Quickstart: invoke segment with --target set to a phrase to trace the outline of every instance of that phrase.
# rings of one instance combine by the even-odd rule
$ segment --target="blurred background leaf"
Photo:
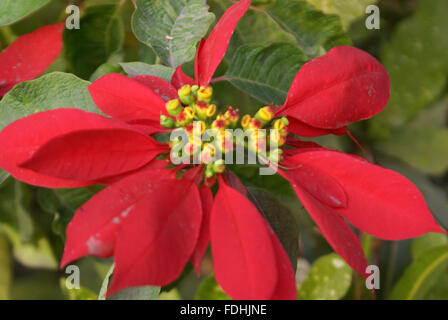
[[[50,2],[50,0],[2,0],[0,4],[0,26],[8,25],[13,23],[16,21],[21,19],[35,11]]]

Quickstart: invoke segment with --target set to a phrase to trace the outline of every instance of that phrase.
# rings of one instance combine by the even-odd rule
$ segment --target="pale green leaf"
[[[315,8],[305,1],[295,0],[278,0],[267,8],[267,12],[285,31],[290,33],[295,37],[296,41],[306,54],[313,57],[321,55],[336,45],[350,45],[351,41],[349,36],[344,31],[339,17],[335,15],[327,15]]]
[[[216,281],[214,275],[209,276],[209,277],[202,281],[196,293],[195,299],[198,300],[231,300],[231,299],[222,289]]]
[[[66,285],[66,278],[61,278],[60,280],[60,284],[61,290],[66,297],[70,300],[96,300],[97,296],[94,292],[89,289],[82,286],[79,288],[68,289]]]
[[[8,25],[13,23],[27,16],[45,5],[51,1],[49,0],[0,0],[0,26]]]
[[[446,87],[448,71],[448,60],[446,56],[448,49],[448,38],[445,33],[448,28],[448,0],[428,0],[418,2],[418,6],[415,15],[401,22],[396,29],[390,41],[384,43],[381,49],[381,60],[388,71],[391,79],[391,93],[390,100],[386,108],[370,122],[372,125],[370,133],[375,139],[392,137],[391,126],[400,128],[411,120],[423,109],[431,105],[442,93]]]
[[[379,0],[305,0],[316,8],[322,11],[327,14],[334,14],[338,15],[341,19],[342,24],[345,30],[347,30],[351,22],[355,21],[355,20],[364,16],[367,17],[365,12],[368,5],[376,4]]]
[[[134,77],[140,75],[149,75],[158,77],[170,82],[173,74],[175,70],[172,68],[161,65],[152,65],[141,62],[127,62],[125,63],[120,63],[121,66],[130,77]]]
[[[279,106],[285,101],[289,88],[296,74],[300,68],[309,58],[298,48],[291,44],[285,43],[277,43],[265,47],[262,45],[252,44],[243,46],[238,49],[228,70],[226,76],[233,85],[251,95],[259,100],[268,104],[273,102]]]
[[[132,19],[132,25],[134,33],[139,40],[147,45],[152,47],[156,53],[164,63],[172,67],[176,67],[194,58],[196,50],[196,45],[201,38],[205,36],[211,24],[214,20],[214,15],[208,11],[208,7],[205,0],[136,0],[137,7]]]
[[[12,275],[12,258],[10,252],[9,243],[7,238],[0,233],[0,300],[5,300],[10,298],[10,294]]]
[[[412,240],[411,249],[413,259],[415,260],[423,253],[436,247],[448,244],[448,238],[446,234],[434,233],[428,233]]]
[[[448,266],[448,245],[436,247],[421,254],[418,257],[406,270],[393,289],[389,299],[396,300],[410,300],[421,299],[426,295],[433,285],[437,282],[441,275],[445,274]]]
[[[8,92],[0,102],[0,129],[17,119],[39,112],[59,108],[77,108],[92,112],[101,113],[93,102],[87,89],[90,82],[82,80],[71,74],[56,72],[43,76],[37,79],[21,83],[15,86],[12,90]]]
[[[343,259],[336,254],[332,253],[321,257],[313,263],[312,267],[305,280],[298,289],[298,297],[302,300],[338,300],[345,296],[351,284],[352,278],[352,269],[347,265]]]

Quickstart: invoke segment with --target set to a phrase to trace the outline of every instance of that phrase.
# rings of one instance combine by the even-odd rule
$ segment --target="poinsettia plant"
[[[58,213],[71,211],[63,228],[64,248],[58,263],[62,269],[88,256],[113,260],[111,281],[107,275],[102,287],[106,298],[116,296],[131,288],[171,288],[179,284],[192,265],[198,277],[213,274],[200,289],[200,298],[216,288],[234,299],[306,299],[308,290],[318,291],[308,279],[297,285],[303,265],[297,263],[297,255],[306,237],[293,228],[285,238],[283,231],[298,223],[295,218],[286,222],[285,205],[298,211],[304,208],[316,227],[313,232],[324,237],[335,253],[326,265],[351,273],[350,267],[362,278],[369,278],[372,262],[372,239],[392,241],[439,235],[445,239],[445,230],[414,181],[397,172],[375,164],[367,138],[357,141],[354,136],[366,136],[362,121],[384,114],[394,90],[394,74],[371,54],[354,46],[337,16],[323,12],[306,1],[274,1],[270,4],[241,0],[223,6],[219,0],[212,7],[220,17],[208,33],[213,17],[205,0],[156,2],[139,0],[115,5],[86,6],[79,29],[65,29],[63,23],[45,26],[17,38],[0,55],[0,106],[5,114],[0,122],[0,168],[17,180],[33,187],[41,210]],[[284,29],[297,39],[266,46],[237,43],[258,35],[247,27],[247,21],[260,21],[257,13],[272,20],[271,28]],[[295,197],[267,203],[270,193],[257,200],[253,186],[258,178],[263,180],[259,187],[286,190]],[[52,72],[33,81],[60,55],[63,38],[66,64],[63,68],[83,77],[88,74],[89,82],[67,73]],[[63,203],[67,188],[86,192],[93,186],[100,186],[72,208],[73,198]],[[127,62],[126,49],[130,42],[140,46],[140,62]],[[325,138],[340,139],[352,147],[335,149],[325,145]],[[132,18],[125,37],[120,16],[132,11]],[[309,274],[318,272],[319,258]],[[106,32],[104,37],[93,37],[94,32]],[[40,195],[46,192],[55,195],[56,199]],[[446,253],[441,247],[436,258]],[[332,299],[336,289],[328,288]],[[108,29],[100,29],[106,20]],[[254,163],[258,171],[249,171]],[[242,96],[241,90],[252,97]]]

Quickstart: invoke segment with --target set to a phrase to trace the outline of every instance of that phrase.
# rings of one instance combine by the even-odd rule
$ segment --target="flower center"
[[[206,178],[211,178],[225,170],[226,164],[254,164],[250,162],[244,163],[243,159],[247,159],[246,155],[252,155],[265,164],[272,163],[277,163],[281,160],[282,152],[280,147],[284,145],[288,132],[288,121],[286,117],[276,118],[272,106],[264,106],[257,111],[254,116],[247,114],[240,119],[239,110],[227,105],[225,113],[217,113],[217,106],[212,103],[213,97],[213,90],[211,86],[203,87],[184,85],[178,92],[178,99],[169,100],[165,105],[169,116],[161,115],[160,123],[163,127],[172,129],[170,140],[170,154],[171,162],[176,165],[181,164],[205,165],[204,173]]]

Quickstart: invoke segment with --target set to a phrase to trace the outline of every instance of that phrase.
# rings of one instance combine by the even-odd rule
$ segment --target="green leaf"
[[[63,189],[55,189],[53,190],[41,188],[37,189],[37,200],[41,208],[46,212],[54,215],[52,227],[53,232],[65,239],[65,231],[68,224],[72,218],[76,210],[103,188],[104,187],[97,185],[83,188]]]
[[[283,247],[288,255],[294,270],[296,269],[298,257],[298,252],[299,232],[298,223],[295,217],[289,209],[280,202],[277,198],[267,191],[257,188],[248,188],[248,196],[263,216],[268,222],[276,234],[282,244]]]
[[[295,0],[278,0],[267,8],[267,12],[285,31],[290,33],[295,37],[296,41],[306,54],[312,57],[320,56],[333,47],[337,45],[351,45],[351,41],[349,36],[344,31],[339,17],[335,15],[327,15],[315,8],[305,1]]]
[[[351,284],[352,276],[352,269],[347,265],[343,259],[336,254],[332,253],[321,257],[314,262],[308,275],[304,282],[298,289],[298,298],[302,300],[338,300],[345,296]]]
[[[111,73],[122,73],[124,74],[123,70],[120,65],[112,63],[106,62],[98,67],[92,75],[90,76],[89,81],[93,82],[95,81],[104,75]]]
[[[436,247],[421,254],[418,257],[406,270],[393,289],[389,299],[396,300],[407,300],[422,299],[443,274],[445,274],[448,266],[448,245]]]
[[[66,279],[64,278],[60,278],[60,286],[61,290],[66,297],[70,300],[96,300],[97,296],[94,292],[87,288],[81,286],[79,289],[73,288],[75,289],[68,289],[66,285]]]
[[[125,63],[120,63],[121,66],[130,77],[134,77],[140,75],[149,75],[158,77],[170,82],[172,77],[175,70],[172,68],[161,65],[155,65],[157,64],[152,65],[141,62],[127,62]]]
[[[210,25],[214,20],[214,15],[208,11],[208,7],[205,0],[136,0],[137,7],[132,19],[132,26],[134,33],[139,41],[153,48],[156,53],[164,63],[174,68],[194,58],[196,50],[196,45],[199,40],[206,35]]]
[[[228,70],[226,76],[233,85],[261,101],[268,104],[272,102],[280,106],[285,100],[290,86],[296,74],[300,68],[309,58],[298,48],[291,44],[283,43],[277,43],[265,47],[262,45],[252,44],[243,46],[238,49]]]
[[[216,281],[214,275],[209,276],[209,277],[202,281],[196,293],[195,300],[231,300],[231,299],[222,289]]]
[[[379,142],[375,147],[392,156],[399,158],[425,173],[436,175],[444,173],[448,168],[448,129],[440,127],[427,125],[429,126],[420,126],[408,127],[394,131],[393,136],[389,139],[383,142]]]
[[[112,296],[107,298],[107,300],[156,300],[159,295],[161,288],[156,286],[142,286],[140,287],[134,287],[128,288],[121,290]],[[103,282],[98,298],[98,300],[106,300],[106,295],[110,280],[113,275],[114,265],[112,265],[107,274]]]
[[[411,250],[413,259],[415,260],[423,253],[436,247],[448,244],[448,238],[446,234],[434,233],[429,233],[420,237],[413,239],[411,246]]]
[[[448,29],[448,2],[444,0],[428,0],[419,2],[415,15],[401,22],[396,29],[390,42],[385,42],[381,49],[381,60],[389,73],[391,81],[391,93],[390,100],[386,108],[370,122],[371,126],[370,134],[374,138],[378,139],[391,137],[391,127],[400,128],[411,120],[423,109],[431,105],[441,94],[446,87],[448,71],[448,59],[445,58],[448,51],[448,39],[445,34]]]
[[[0,3],[0,26],[8,25],[13,23],[27,16],[45,5],[51,1],[49,0],[2,0]]]
[[[0,300],[5,300],[9,299],[10,295],[12,275],[12,260],[10,252],[9,243],[7,238],[0,233]]]
[[[101,64],[105,63],[112,54],[122,47],[124,36],[123,25],[115,5],[102,5],[88,8],[80,21],[80,29],[66,29],[64,32],[64,45],[66,57],[71,64],[75,74],[83,78],[87,79]]]
[[[17,119],[39,112],[54,109],[66,107],[77,108],[92,112],[100,113],[99,109],[95,105],[87,89],[90,82],[82,80],[71,74],[55,72],[30,81],[23,82],[15,86],[12,90],[8,92],[0,102],[0,129]]]
[[[379,1],[377,0],[305,0],[319,10],[323,11],[326,14],[334,14],[338,15],[341,19],[342,24],[345,30],[347,30],[350,24],[354,21],[366,15],[365,11],[368,5],[375,4]]]

